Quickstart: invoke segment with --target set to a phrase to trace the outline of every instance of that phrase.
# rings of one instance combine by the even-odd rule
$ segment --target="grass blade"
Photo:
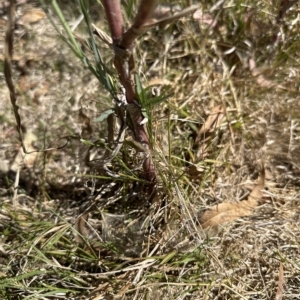
[[[64,17],[62,12],[56,1],[57,0],[52,0],[52,6],[62,25],[68,37],[70,42],[68,43],[69,45],[78,57],[83,58],[84,55],[70,28]]]

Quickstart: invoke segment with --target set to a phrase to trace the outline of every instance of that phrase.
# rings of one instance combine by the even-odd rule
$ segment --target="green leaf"
[[[151,91],[150,90],[151,88],[149,87],[144,89],[140,80],[140,78],[136,73],[135,76],[136,92],[139,98],[140,104],[140,105],[148,111],[150,110],[156,105],[160,103],[168,100],[174,93],[172,92],[166,95],[162,95],[155,97],[150,96]]]
[[[162,102],[167,101],[170,97],[174,95],[173,91],[172,93],[165,95],[163,95],[147,99],[145,103],[145,106],[149,106],[154,107],[156,105],[160,104]]]
[[[130,18],[131,18],[132,14],[133,14],[133,10],[134,0],[129,0],[127,4],[125,5],[124,6],[126,13],[127,17]]]
[[[79,139],[81,140],[79,141],[88,146],[95,146],[95,144],[89,141],[83,139]]]
[[[80,46],[76,40],[73,34],[73,33],[65,19],[61,10],[56,1],[57,0],[52,0],[52,6],[60,21],[69,39],[69,42],[67,39],[67,42],[72,49],[78,57],[82,58],[84,56]],[[54,25],[57,31],[59,32],[58,28]],[[52,24],[55,24],[53,21]]]
[[[94,54],[94,55],[96,62],[97,75],[96,76],[98,79],[103,85],[111,95],[115,96],[115,88],[114,83],[112,78],[109,74],[107,68],[106,68],[104,63],[100,52],[96,44],[95,37],[93,31],[93,30],[88,12],[88,2],[85,0],[81,0],[79,1],[81,10],[84,16],[85,21],[88,27],[89,34],[91,43],[91,48]],[[91,68],[91,65],[88,66]]]
[[[113,112],[114,114],[114,109],[110,108],[111,109],[108,109],[103,112],[102,113],[100,116],[94,119],[94,122],[102,122],[104,120],[108,118],[108,116],[112,114]]]
[[[177,252],[175,251],[172,252],[165,256],[163,260],[161,261],[160,265],[166,264],[168,262],[175,256]]]
[[[140,78],[138,74],[135,74],[135,80],[136,88],[136,92],[138,96],[141,103],[140,103],[143,108],[146,101],[145,93],[141,83]]]

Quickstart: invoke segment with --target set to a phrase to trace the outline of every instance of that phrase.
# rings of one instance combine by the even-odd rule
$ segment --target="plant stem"
[[[155,190],[156,178],[155,170],[150,150],[151,147],[149,141],[148,133],[145,125],[140,123],[144,119],[140,107],[134,103],[136,96],[132,76],[131,61],[133,58],[132,53],[135,39],[146,30],[142,27],[149,20],[156,5],[157,0],[142,0],[136,17],[133,25],[124,34],[123,29],[123,22],[119,0],[102,0],[103,7],[104,6],[113,42],[114,54],[115,52],[114,64],[119,76],[120,81],[126,91],[127,108],[133,123],[135,139],[144,147],[148,150],[147,156],[143,164],[143,168],[146,179],[150,182],[149,190]]]

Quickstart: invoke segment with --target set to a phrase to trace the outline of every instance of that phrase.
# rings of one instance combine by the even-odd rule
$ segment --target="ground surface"
[[[97,80],[72,53],[43,14],[33,9],[40,9],[40,2],[18,4],[14,46],[13,77],[17,92],[26,145],[34,149],[63,148],[46,152],[27,155],[23,161],[13,112],[3,72],[3,55],[0,63],[0,299],[300,299],[300,166],[299,123],[300,117],[299,86],[299,7],[297,3],[285,12],[284,3],[258,2],[254,8],[251,1],[209,2],[195,13],[170,25],[155,28],[145,34],[137,43],[135,68],[146,85],[175,93],[169,100],[155,107],[152,118],[153,153],[159,179],[159,194],[155,204],[149,206],[136,178],[141,177],[141,169],[131,171],[141,160],[135,150],[126,145],[110,167],[114,172],[128,174],[120,180],[98,175],[86,165],[85,160],[89,146],[76,137],[92,142],[107,137],[106,122],[93,122],[104,110],[113,106],[108,94]],[[70,27],[75,25],[80,15],[79,8],[59,1]],[[102,8],[95,2],[91,2],[91,20],[100,28],[107,31]],[[112,52],[99,41],[99,46],[107,63],[111,67]],[[2,5],[0,26],[1,36],[4,40],[6,8]],[[74,32],[79,39],[87,37],[83,20]],[[93,158],[101,157],[106,149],[100,147],[89,152]],[[204,220],[204,211],[215,213]],[[185,8],[187,0],[177,4]],[[3,53],[4,41],[0,47]]]

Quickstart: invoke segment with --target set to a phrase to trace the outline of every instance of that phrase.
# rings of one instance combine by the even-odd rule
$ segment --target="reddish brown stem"
[[[118,42],[121,38],[123,33],[123,20],[121,12],[120,4],[120,0],[102,0],[102,3],[104,7],[107,18],[108,23],[112,38],[114,42]]]
[[[115,55],[114,64],[119,74],[119,77],[122,84],[125,89],[127,103],[134,103],[135,95],[135,94],[131,79],[130,77],[128,68],[127,63],[121,56]]]
[[[105,9],[110,30],[113,41],[115,56],[114,63],[119,75],[120,81],[126,92],[127,108],[133,123],[134,134],[137,141],[141,143],[146,149],[148,155],[143,164],[143,169],[147,180],[151,182],[150,189],[155,189],[156,176],[153,161],[150,152],[150,145],[147,131],[144,124],[140,124],[143,118],[140,108],[134,101],[136,98],[135,91],[132,78],[131,69],[132,50],[134,46],[134,42],[137,37],[142,34],[145,30],[143,26],[151,16],[156,4],[157,0],[142,0],[138,13],[132,26],[124,35],[123,32],[123,22],[119,0],[101,0]]]
[[[126,49],[129,49],[133,47],[135,39],[139,36],[143,34],[146,29],[144,26],[150,19],[157,4],[157,0],[142,0],[137,14],[135,18],[134,23],[123,35],[121,42],[121,46]]]

